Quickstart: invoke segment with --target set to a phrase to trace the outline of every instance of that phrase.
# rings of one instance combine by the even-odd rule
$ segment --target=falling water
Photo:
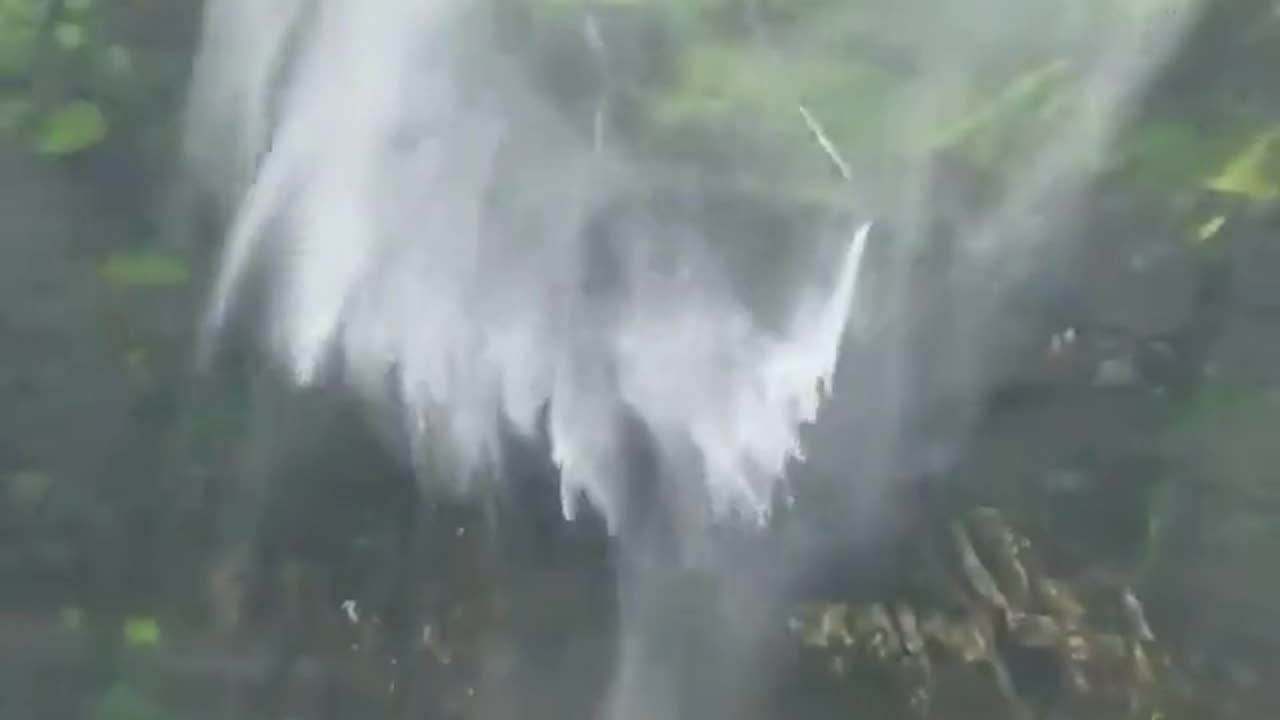
[[[498,71],[476,78],[472,2],[428,1],[365,3],[327,0],[291,8],[230,1],[210,4],[204,122],[226,113],[233,137],[217,148],[241,160],[250,178],[228,238],[210,322],[222,325],[250,266],[262,262],[272,277],[271,341],[300,383],[311,383],[332,366],[359,391],[402,408],[424,452],[449,454],[453,477],[472,479],[496,466],[504,427],[535,436],[541,408],[547,407],[551,453],[561,472],[565,513],[571,517],[582,495],[614,522],[621,502],[618,416],[633,412],[660,445],[666,471],[698,483],[710,511],[765,517],[788,460],[799,456],[798,426],[814,420],[822,394],[829,391],[868,227],[850,229],[836,272],[808,279],[792,290],[780,330],[762,329],[733,290],[698,231],[644,218],[615,230],[625,238],[594,238],[585,228],[627,189],[626,157],[603,157],[592,138],[576,138],[541,101]],[[291,36],[298,47],[282,58]]]
[[[209,0],[193,91],[188,139],[194,169],[227,205],[231,219],[209,315],[211,338],[254,293],[270,350],[301,385],[336,379],[403,421],[427,482],[444,491],[480,492],[487,477],[500,482],[503,440],[510,432],[548,439],[568,518],[584,498],[618,531],[628,514],[629,426],[643,427],[669,490],[663,497],[693,536],[714,521],[738,517],[764,521],[806,455],[800,440],[835,387],[834,413],[812,430],[814,466],[851,484],[883,482],[897,472],[889,455],[912,443],[910,427],[941,398],[974,399],[983,382],[982,349],[1009,289],[1037,272],[1037,239],[1061,224],[1145,82],[1191,18],[1191,2],[1060,3],[1020,0],[860,3],[859,39],[890,45],[911,69],[893,95],[866,111],[884,116],[884,144],[904,148],[899,165],[858,165],[825,133],[821,109],[778,93],[812,150],[845,175],[850,208],[873,208],[894,239],[887,248],[868,238],[871,214],[843,221],[832,235],[786,246],[800,272],[779,273],[782,292],[755,292],[734,277],[733,246],[708,229],[629,200],[642,193],[647,173],[631,149],[612,140],[599,102],[581,130],[524,71],[524,60],[501,46],[489,4],[473,0]],[[979,84],[1044,47],[1077,59],[1078,102],[1044,127],[1030,150],[995,160],[1011,183],[955,232],[949,261],[922,283],[908,268],[929,243],[937,208],[958,189],[936,185],[918,140],[963,85]],[[609,44],[589,14],[583,16],[591,56],[608,66]],[[781,66],[808,38],[762,34]],[[912,355],[922,326],[936,329],[928,358]],[[1090,22],[1091,14],[1122,12],[1121,4],[1140,14],[1130,21]],[[649,716],[620,699],[616,715]],[[867,508],[845,507],[848,518],[870,518]],[[832,17],[814,36],[844,27]]]

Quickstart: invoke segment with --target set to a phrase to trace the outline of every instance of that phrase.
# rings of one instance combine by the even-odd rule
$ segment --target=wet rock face
[[[20,150],[0,148],[0,285],[0,339],[4,360],[0,373],[0,422],[19,467],[4,468],[13,471],[26,467],[80,465],[81,472],[103,458],[120,439],[111,432],[126,419],[128,384],[104,371],[113,362],[91,264],[76,256],[76,241],[93,229],[85,220],[88,210],[56,171],[23,155]],[[78,463],[64,451],[68,436],[84,443],[77,451],[88,456]]]
[[[1247,569],[1268,566],[1275,533],[1268,469],[1276,464],[1267,428],[1274,427],[1271,390],[1280,379],[1280,332],[1271,317],[1280,306],[1280,259],[1271,232],[1247,220],[1224,231],[1217,246],[1197,247],[1185,242],[1185,232],[1156,222],[1142,227],[1130,207],[1113,219],[1101,218],[1039,277],[1046,283],[1019,288],[985,331],[1004,340],[986,345],[979,368],[989,382],[982,389],[986,413],[975,419],[944,486],[961,497],[994,499],[1061,545],[1046,550],[1066,566],[1139,576],[1155,591],[1153,613],[1184,655],[1201,642],[1217,648],[1207,654],[1224,659],[1248,645],[1257,658],[1280,655],[1274,634],[1257,630],[1272,623],[1257,597],[1270,596],[1271,575]],[[1254,665],[1234,675],[1247,678],[1261,671]],[[1188,577],[1196,587],[1178,600]],[[1223,637],[1248,638],[1247,642],[1222,641]]]
[[[42,500],[22,511],[8,544],[22,561],[4,564],[2,587],[63,598],[91,585],[113,604],[147,592],[142,587],[166,572],[145,567],[167,547],[152,535],[179,511],[164,506],[163,483],[186,480],[185,468],[165,466],[179,391],[172,371],[185,357],[193,301],[186,288],[133,292],[110,285],[99,266],[108,249],[137,247],[141,238],[132,237],[113,212],[102,210],[99,196],[66,164],[55,164],[0,142],[0,438],[0,486],[39,485]]]
[[[8,493],[27,495],[37,486],[40,501],[9,506],[11,524],[0,583],[11,594],[42,596],[63,594],[77,567],[94,557],[103,561],[96,573],[120,572],[119,565],[91,552],[94,545],[104,550],[110,545],[102,535],[116,525],[107,506],[94,502],[103,494],[111,468],[120,468],[129,454],[136,387],[121,360],[91,260],[82,250],[83,238],[107,229],[93,226],[91,208],[58,170],[24,155],[20,149],[0,147],[0,435],[5,438],[0,459],[0,483]]]
[[[1079,288],[1083,323],[1091,326],[1120,329],[1140,338],[1174,331],[1184,325],[1193,314],[1197,279],[1195,258],[1185,247],[1170,240],[1176,233],[1145,228],[1113,232],[1098,242],[1089,242],[1085,250]]]
[[[1239,231],[1221,251],[1231,269],[1230,295],[1220,337],[1208,354],[1205,370],[1213,381],[1258,386],[1271,386],[1280,381],[1276,360],[1280,358],[1280,332],[1275,329],[1276,321],[1280,316],[1280,285],[1275,281],[1280,275],[1280,250],[1275,245],[1273,232],[1258,229],[1251,232]]]

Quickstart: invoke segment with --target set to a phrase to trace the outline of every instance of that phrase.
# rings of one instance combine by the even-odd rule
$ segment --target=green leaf
[[[99,265],[99,274],[111,284],[124,287],[136,288],[141,287],[150,288],[182,286],[190,280],[189,269],[183,259],[174,255],[158,251],[136,251],[134,252],[118,252],[108,255]]]
[[[920,149],[930,152],[946,149],[955,149],[981,168],[996,169],[1004,159],[1017,156],[1028,148],[1039,147],[1060,124],[1068,113],[1079,111],[1080,98],[1072,64],[1066,60],[1054,59],[1030,66],[992,91],[982,92],[972,87],[951,102],[959,108],[940,115],[941,120],[924,140]]]
[[[1260,135],[1241,151],[1230,159],[1220,172],[1206,183],[1207,188],[1221,193],[1241,195],[1256,200],[1268,199],[1280,193],[1280,188],[1269,172],[1273,147],[1280,138],[1280,127],[1275,127]]]
[[[123,627],[123,632],[125,643],[130,646],[137,647],[153,646],[158,644],[160,639],[160,628],[158,622],[153,617],[134,617],[126,620]]]
[[[107,119],[95,104],[82,100],[77,100],[68,103],[55,111],[45,119],[38,131],[34,142],[36,150],[43,155],[54,156],[65,156],[77,153],[99,144],[106,136],[108,129]]]

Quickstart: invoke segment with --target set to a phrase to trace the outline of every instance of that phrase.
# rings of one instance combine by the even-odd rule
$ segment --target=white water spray
[[[1063,221],[1139,91],[1187,26],[1195,0],[1059,3],[1052,0],[886,0],[827,15],[810,37],[778,37],[780,64],[822,42],[847,47],[844,29],[882,47],[902,86],[864,112],[885,117],[883,136],[905,166],[867,178],[860,157],[845,156],[823,127],[824,105],[778,91],[782,108],[853,187],[874,190],[895,239],[884,262],[862,267],[868,227],[843,228],[838,246],[821,242],[786,249],[787,259],[812,270],[777,279],[785,292],[765,303],[733,282],[721,239],[646,209],[608,215],[635,195],[643,170],[606,132],[602,103],[577,131],[498,44],[486,4],[471,0],[208,0],[204,40],[196,71],[188,149],[200,174],[224,201],[233,219],[209,316],[211,334],[225,324],[252,280],[266,289],[262,321],[274,354],[303,385],[336,376],[378,406],[399,412],[423,462],[445,461],[445,472],[424,474],[447,489],[467,491],[499,461],[503,432],[548,433],[567,516],[584,495],[616,529],[627,517],[628,461],[623,419],[639,420],[655,444],[670,511],[696,526],[727,514],[766,517],[793,460],[803,458],[800,435],[831,391],[838,357],[849,363],[834,415],[815,432],[828,452],[810,462],[827,483],[888,483],[913,426],[942,400],[972,402],[980,391],[985,334],[1014,283],[1034,271],[1044,230]],[[1049,118],[1019,152],[991,159],[1006,181],[999,195],[955,234],[945,264],[923,283],[912,268],[929,238],[941,192],[929,185],[931,143],[940,126],[955,125],[955,95],[1007,81],[1010,70],[1047,57],[1064,56],[1078,92],[1041,113]],[[624,587],[623,643],[610,711],[615,720],[665,720],[679,716],[667,649],[649,647],[672,587],[635,569]],[[844,523],[875,522],[875,508],[838,506],[830,511]],[[593,23],[587,24],[590,49],[609,51]],[[1106,19],[1130,9],[1145,13],[1139,23]],[[851,325],[860,336],[852,353],[844,339]],[[874,293],[859,291],[860,280],[874,280]]]
[[[442,0],[324,0],[283,5],[246,0],[211,1],[193,116],[205,149],[236,160],[231,176],[241,188],[209,319],[214,330],[225,322],[250,267],[266,268],[272,348],[304,385],[330,367],[374,401],[401,407],[422,452],[448,456],[453,477],[473,479],[497,462],[504,426],[532,436],[544,407],[567,516],[583,495],[613,523],[621,510],[619,416],[633,413],[658,443],[664,473],[690,483],[711,517],[731,514],[765,518],[790,460],[800,456],[799,427],[813,420],[830,387],[869,228],[855,230],[842,256],[828,259],[839,271],[791,287],[780,330],[766,331],[732,290],[704,236],[653,217],[616,227],[614,239],[590,236],[585,225],[627,190],[629,163],[619,152],[603,158],[592,138],[577,138],[493,53],[476,3]]]

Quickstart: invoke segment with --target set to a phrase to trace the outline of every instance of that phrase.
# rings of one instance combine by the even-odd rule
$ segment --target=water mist
[[[559,474],[564,513],[572,519],[584,498],[633,551],[624,562],[624,637],[612,717],[654,720],[685,715],[679,700],[655,706],[667,689],[644,643],[664,622],[656,600],[669,591],[651,565],[717,556],[696,553],[718,522],[765,523],[778,501],[810,488],[843,500],[830,509],[850,526],[875,522],[875,495],[858,489],[885,485],[916,452],[914,430],[944,400],[968,408],[983,386],[985,340],[1013,286],[1036,274],[1038,239],[1060,226],[1133,100],[1192,17],[1189,3],[1165,3],[1131,20],[1096,22],[1111,4],[1008,0],[857,3],[816,27],[776,35],[760,20],[760,37],[781,66],[810,39],[848,27],[888,45],[912,68],[892,95],[866,111],[889,118],[883,140],[895,160],[862,166],[824,132],[822,112],[798,97],[787,109],[812,151],[845,176],[850,205],[826,235],[784,249],[801,271],[780,274],[781,290],[755,292],[735,277],[734,245],[707,229],[627,199],[641,192],[648,174],[624,144],[611,142],[602,112],[578,124],[525,74],[522,59],[501,46],[490,4],[474,0],[209,0],[191,102],[187,149],[199,178],[225,205],[231,218],[208,320],[211,337],[252,293],[270,351],[300,384],[337,380],[403,424],[429,489],[480,494],[499,481],[504,436],[545,437]],[[996,160],[1010,183],[949,235],[947,260],[922,277],[917,262],[935,243],[934,220],[957,189],[935,182],[925,137],[959,87],[982,84],[1046,46],[1075,59],[1076,103],[1055,116],[1026,151]],[[651,484],[681,549],[669,555],[649,554],[643,530],[629,530],[635,484]],[[588,44],[605,64],[610,41],[588,22]],[[637,471],[633,428],[643,433],[649,462]],[[878,245],[853,203],[887,231]],[[736,620],[725,620],[724,632],[753,632]],[[946,434],[962,432],[964,411]]]

